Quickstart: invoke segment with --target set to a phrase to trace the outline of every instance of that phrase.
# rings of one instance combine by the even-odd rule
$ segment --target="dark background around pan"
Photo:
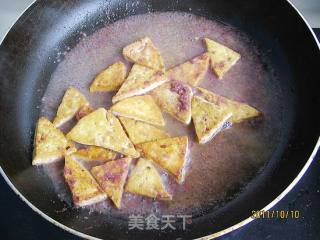
[[[318,153],[309,169],[303,178],[289,194],[271,210],[296,210],[300,211],[300,217],[297,219],[263,219],[257,220],[239,229],[220,238],[221,240],[246,239],[260,240],[263,239],[274,240],[281,239],[302,240],[320,239],[320,154]],[[48,222],[28,207],[10,188],[0,176],[0,239],[22,239],[26,240],[43,239],[80,239]],[[319,39],[320,39],[320,29],[314,29]]]

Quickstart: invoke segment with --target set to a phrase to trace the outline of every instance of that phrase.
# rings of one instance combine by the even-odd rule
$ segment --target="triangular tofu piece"
[[[137,150],[139,150],[144,157],[153,161],[165,170],[172,174],[176,179],[178,183],[182,183],[184,181],[186,157],[188,149],[188,137],[186,136],[180,137],[168,138],[157,140],[136,145]]]
[[[148,197],[155,199],[166,200],[171,200],[172,196],[168,193],[163,183],[162,182],[161,177],[154,165],[148,160],[140,158],[134,168],[131,172],[128,178],[127,184],[124,191]]]
[[[72,154],[74,155],[71,155],[82,160],[87,161],[110,161],[116,159],[117,155],[114,151],[100,147],[94,146],[88,146],[87,148],[81,149]]]
[[[181,81],[185,82],[192,86],[196,86],[202,81],[204,77],[207,72],[209,63],[209,53],[205,53],[201,55],[196,57],[169,70],[168,69],[167,75],[170,80],[174,80]]]
[[[206,45],[208,51],[210,55],[211,65],[212,69],[219,79],[223,77],[225,73],[229,71],[232,66],[241,58],[240,54],[225,46],[210,39],[204,37],[204,41]]]
[[[119,210],[121,206],[121,201],[124,188],[129,169],[130,164],[132,159],[130,158],[122,158],[114,161],[110,161],[102,165],[93,167],[91,170],[92,175],[93,175],[103,190],[107,195],[114,203]]]
[[[159,126],[164,126],[165,124],[161,111],[155,102],[153,98],[149,95],[142,96],[137,96],[125,99],[115,104],[111,108],[111,110],[115,115],[130,118],[148,123]]]
[[[238,123],[251,118],[258,117],[262,116],[262,113],[256,109],[247,104],[229,99],[209,91],[203,88],[197,88],[203,98],[209,102],[219,106],[224,109],[232,113],[232,117],[228,120],[233,123]]]
[[[103,108],[100,108],[79,120],[78,122],[67,135],[67,138],[79,143],[87,145],[92,145],[97,146],[104,147],[131,157],[138,157],[139,153],[135,150],[133,145],[128,138],[125,133],[119,121],[112,113],[108,112]]]
[[[145,142],[152,141],[157,139],[166,138],[170,136],[165,132],[165,131],[147,123],[142,122],[140,121],[136,121],[136,120],[123,117],[119,117],[120,122],[121,122],[125,129],[129,137],[133,144],[137,144]]]
[[[53,124],[57,127],[59,127],[66,122],[72,119],[76,114],[82,106],[88,106],[89,104],[85,96],[76,89],[72,87],[69,87],[65,93],[61,103],[59,107],[58,108],[56,116],[54,120],[53,119]]]
[[[140,64],[150,68],[158,70],[163,69],[164,69],[164,65],[163,60],[158,50],[154,45],[150,38],[146,37],[141,39],[126,46],[123,50],[123,54],[126,59],[131,62]]]
[[[196,132],[198,139],[200,144],[204,144],[213,138],[223,127],[226,122],[231,118],[232,114],[228,109],[221,108],[217,105],[213,104],[198,96],[194,96],[192,100],[192,117]]]
[[[159,86],[168,80],[164,72],[157,70],[152,69],[138,64],[134,64],[127,78],[122,85],[116,95],[112,98],[112,102],[114,103],[123,99],[134,96],[144,94],[155,88]]]
[[[178,81],[172,80],[171,82],[165,83],[157,88],[151,92],[151,95],[154,99],[163,112],[164,111],[168,113],[178,120],[185,124],[189,124],[191,120],[191,108],[192,90],[190,86],[185,83]]]
[[[64,177],[69,187],[72,194],[73,201],[75,205],[81,207],[93,204],[105,200],[107,196],[102,190],[86,168],[83,167],[80,163],[70,156],[66,156],[65,159],[64,173]]]
[[[47,118],[41,117],[38,121],[35,132],[34,143],[33,157],[32,164],[37,165],[46,164],[57,161],[62,159],[65,154],[69,151],[70,144],[63,134],[63,132],[56,128]]]
[[[97,92],[114,91],[118,90],[124,81],[126,76],[126,68],[125,64],[120,61],[118,61],[108,67],[97,75],[92,83],[90,87],[90,92]]]

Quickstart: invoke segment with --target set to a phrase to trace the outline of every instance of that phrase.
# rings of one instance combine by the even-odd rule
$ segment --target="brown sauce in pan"
[[[263,66],[260,52],[255,47],[251,40],[242,33],[231,27],[193,15],[185,13],[169,12],[171,13],[155,13],[130,17],[116,22],[96,32],[89,37],[84,34],[79,44],[68,52],[58,54],[57,62],[63,54],[64,58],[59,64],[51,79],[43,99],[41,110],[41,114],[52,119],[67,87],[74,86],[84,93],[94,107],[110,107],[112,93],[98,93],[90,94],[88,87],[95,75],[107,66],[118,60],[123,60],[121,53],[124,46],[144,36],[149,36],[161,52],[167,68],[181,63],[204,52],[205,48],[201,37],[208,37],[218,41],[235,50],[241,54],[241,59],[222,80],[217,80],[209,69],[206,79],[199,85],[210,90],[233,99],[246,102],[259,109],[265,114],[262,122],[241,123],[235,125],[220,133],[211,141],[204,145],[197,144],[194,134],[193,125],[186,126],[165,114],[166,122],[166,130],[173,136],[188,135],[190,142],[190,152],[185,181],[181,186],[174,182],[172,178],[163,172],[162,176],[173,196],[173,200],[169,202],[161,202],[125,193],[122,202],[122,210],[118,210],[108,201],[90,207],[90,210],[104,212],[111,216],[125,216],[132,213],[149,214],[153,212],[157,214],[195,214],[229,200],[236,193],[242,189],[271,157],[281,136],[282,115],[281,96],[280,86]],[[59,163],[44,167],[45,173],[49,175],[60,198],[70,204],[70,195],[62,177],[62,170],[63,164]],[[67,131],[73,123],[71,123],[62,130]]]

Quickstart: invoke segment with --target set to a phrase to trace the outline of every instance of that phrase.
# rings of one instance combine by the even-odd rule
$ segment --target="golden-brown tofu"
[[[148,197],[155,199],[164,200],[171,200],[172,196],[168,193],[164,185],[161,180],[161,176],[159,174],[157,170],[150,161],[142,158],[140,158],[134,168],[131,172],[128,178],[127,184],[124,191]]]
[[[112,98],[112,102],[114,103],[123,99],[134,96],[138,95],[142,95],[159,86],[168,80],[164,72],[159,70],[155,70],[138,64],[134,64],[127,78],[122,85],[116,95]]]
[[[240,102],[232,100],[207,90],[199,87],[197,89],[203,98],[209,102],[219,106],[224,109],[225,109],[230,112],[232,112],[232,117],[228,120],[233,123],[238,123],[251,118],[258,117],[262,116],[262,113],[258,110],[245,103]]]
[[[74,153],[73,152],[73,156],[82,160],[87,161],[110,161],[116,159],[117,155],[118,154],[113,151],[105,148],[94,146],[88,146],[88,147],[81,149],[80,149]]]
[[[62,131],[56,128],[49,120],[44,117],[42,117],[38,120],[35,132],[34,143],[33,157],[32,164],[34,165],[38,165],[51,163],[62,159],[67,152],[72,147],[70,142],[66,139]]]
[[[76,115],[80,108],[84,106],[88,106],[89,104],[85,96],[76,89],[72,87],[69,87],[65,93],[65,94],[59,107],[55,118],[53,121],[53,123],[56,127],[60,127],[62,125],[66,122],[70,120]]]
[[[209,55],[207,52],[188,61],[168,70],[167,74],[169,79],[171,80],[175,80],[184,82],[192,86],[196,86],[202,81],[204,77],[207,72],[209,64]]]
[[[192,100],[192,118],[195,128],[199,143],[203,144],[207,142],[213,138],[222,128],[225,123],[229,120],[233,113],[229,111],[211,103],[200,97],[194,96]]]
[[[149,95],[142,96],[137,96],[125,99],[115,104],[111,108],[111,110],[115,115],[130,118],[148,123],[159,126],[164,126],[165,124],[162,114],[159,108],[152,97]]]
[[[150,38],[146,37],[143,38],[126,46],[123,50],[123,55],[128,61],[142,65],[153,69],[160,70],[164,69],[164,65],[163,60],[158,50],[154,45]]]
[[[122,158],[114,161],[110,161],[102,165],[93,167],[91,170],[92,175],[93,175],[103,190],[107,195],[114,203],[119,210],[121,206],[121,201],[123,193],[124,187],[128,173],[130,164],[132,159],[130,158]]]
[[[185,173],[185,169],[186,157],[188,149],[188,136],[183,136],[181,137],[177,137],[161,139],[157,140],[136,145],[137,150],[141,152],[141,156],[148,159],[152,160],[162,168],[170,173],[174,176],[178,183],[182,183],[184,181]]]
[[[125,64],[120,61],[118,61],[113,64],[102,71],[97,75],[90,86],[90,92],[99,92],[114,91],[118,90],[124,81],[126,76],[126,68]]]
[[[85,168],[78,162],[70,156],[65,156],[64,177],[69,187],[72,194],[73,201],[76,206],[81,207],[93,204],[105,200],[107,196],[102,190],[86,168]]]
[[[219,43],[207,38],[203,38],[210,56],[211,66],[213,71],[217,76],[220,80],[240,58],[240,54],[225,46]]]
[[[145,142],[152,141],[158,139],[170,137],[169,136],[165,131],[147,123],[124,117],[119,117],[120,122],[121,122],[125,129],[129,137],[133,144],[137,144]]]
[[[190,86],[183,82],[172,80],[172,81],[165,83],[152,91],[150,94],[154,99],[157,104],[161,109],[163,111],[168,113],[175,118],[185,124],[189,124],[191,120],[191,108],[192,90]]]
[[[79,120],[78,122],[67,135],[67,139],[68,138],[74,141],[82,144],[89,145],[97,146],[109,149],[123,154],[127,156],[134,157],[138,157],[139,153],[135,149],[133,145],[129,139],[126,135],[119,121],[111,112],[107,112],[104,108],[100,108]]]

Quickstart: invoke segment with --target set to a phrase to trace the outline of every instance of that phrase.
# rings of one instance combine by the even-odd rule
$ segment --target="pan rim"
[[[317,45],[319,50],[320,50],[320,42],[315,34],[315,33],[310,25],[306,19],[293,3],[292,4],[291,0],[286,0],[289,4],[297,13],[304,22],[308,28],[314,39]]]
[[[94,237],[73,229],[57,221],[44,213],[27,199],[23,196],[10,180],[0,165],[0,173],[6,182],[14,192],[14,193],[18,195],[20,199],[28,205],[32,210],[51,223],[60,228],[79,237],[86,239],[95,240],[100,240],[101,238]],[[319,149],[320,145],[320,136],[319,136],[316,144],[311,154],[301,170],[289,185],[272,201],[261,210],[263,211],[267,211],[273,207],[279,202],[294,188],[304,175],[307,171],[312,163]],[[203,240],[207,240],[216,238],[224,235],[242,227],[256,219],[251,216],[229,227],[214,233],[198,238],[197,239]],[[289,5],[293,8],[304,22],[307,27],[312,35],[317,45],[320,51],[320,43],[310,25],[305,18],[301,13],[290,0],[286,0]],[[19,19],[24,15],[27,10],[37,2],[37,0],[32,1],[11,25],[3,36],[0,40],[0,46],[2,44],[8,34],[14,26]]]

